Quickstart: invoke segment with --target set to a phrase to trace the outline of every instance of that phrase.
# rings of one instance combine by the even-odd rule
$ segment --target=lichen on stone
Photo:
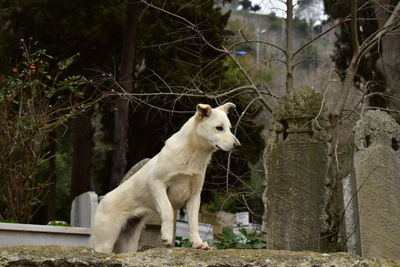
[[[227,250],[201,250],[182,248],[171,248],[173,249],[161,248],[151,249],[143,252],[120,254],[115,254],[97,253],[90,248],[84,247],[34,246],[26,246],[22,247],[0,247],[0,266],[82,266],[138,266],[142,267],[149,266],[183,266],[187,267],[210,266],[230,267],[239,266],[317,266],[385,266],[390,267],[399,266],[400,262],[391,260],[363,259],[359,256],[347,253],[335,253],[331,254],[312,252],[298,252],[279,250],[237,250],[233,249]]]
[[[275,111],[275,117],[278,121],[288,117],[295,117],[300,116],[311,117],[315,117],[320,112],[322,103],[322,98],[321,94],[309,86],[301,86],[294,89],[280,99],[277,109]]]
[[[364,115],[356,124],[353,129],[354,133],[354,139],[355,145],[358,150],[363,150],[367,147],[371,145],[376,145],[378,144],[390,146],[393,138],[400,142],[400,127],[394,119],[387,113],[378,109],[376,110],[372,110],[366,111]]]

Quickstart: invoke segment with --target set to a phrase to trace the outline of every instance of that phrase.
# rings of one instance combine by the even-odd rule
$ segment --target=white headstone
[[[71,210],[71,226],[78,227],[90,227],[96,210],[98,205],[98,195],[94,192],[86,192],[74,198],[72,203]]]
[[[239,213],[235,213],[236,217],[236,224],[239,225],[249,225],[249,212],[237,212]]]
[[[198,227],[199,231],[199,234],[202,240],[207,241],[205,240],[213,239],[213,226],[210,224],[203,223],[199,223]],[[176,224],[176,236],[179,236],[185,239],[190,239],[189,234],[188,223],[184,222],[177,221]]]

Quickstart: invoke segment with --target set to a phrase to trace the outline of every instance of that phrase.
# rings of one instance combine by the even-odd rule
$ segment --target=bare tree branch
[[[343,20],[340,20],[339,23],[337,23],[328,29],[324,31],[308,41],[304,44],[298,49],[293,53],[293,55],[294,57],[305,48],[309,45],[329,32],[333,30],[342,23],[343,23]]]
[[[400,28],[400,22],[398,13],[400,9],[400,2],[397,3],[390,16],[383,27],[373,34],[365,41],[359,47],[358,40],[354,35],[357,35],[357,28],[355,7],[354,7],[356,0],[353,0],[352,5],[352,37],[354,49],[353,56],[350,65],[347,69],[345,79],[342,85],[340,94],[338,100],[338,102],[333,111],[334,117],[339,117],[343,110],[350,91],[353,85],[353,81],[357,71],[359,63],[361,59],[371,48],[377,44],[380,39],[386,34]]]

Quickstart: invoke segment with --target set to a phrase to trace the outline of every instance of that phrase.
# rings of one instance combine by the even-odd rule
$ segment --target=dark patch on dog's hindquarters
[[[122,228],[117,239],[117,240],[114,245],[113,250],[114,253],[122,253],[126,251],[122,251],[122,241],[128,237],[131,237],[136,229],[137,226],[143,218],[139,217],[132,217],[128,218],[125,224]]]

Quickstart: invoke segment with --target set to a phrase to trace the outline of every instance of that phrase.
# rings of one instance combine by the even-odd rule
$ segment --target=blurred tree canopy
[[[119,56],[123,34],[125,17],[125,1],[121,0],[89,1],[78,0],[74,1],[60,0],[55,1],[45,0],[34,0],[30,1],[18,0],[0,0],[0,20],[4,22],[0,32],[0,40],[2,45],[0,51],[1,61],[9,64],[2,64],[3,70],[16,62],[12,62],[18,53],[18,43],[21,38],[31,37],[40,42],[40,46],[45,49],[51,54],[61,58],[69,57],[77,53],[81,54],[79,60],[73,67],[80,72],[85,68],[99,68],[111,63],[113,59]]]

